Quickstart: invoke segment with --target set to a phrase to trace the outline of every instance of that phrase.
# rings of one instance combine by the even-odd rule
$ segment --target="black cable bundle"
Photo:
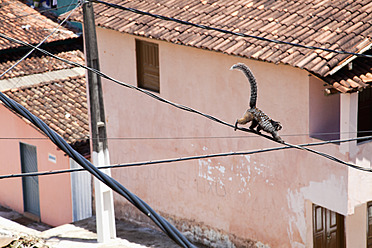
[[[6,96],[0,91],[0,99],[5,105],[5,106],[19,114],[30,121],[50,138],[55,145],[56,145],[70,157],[74,159],[75,161],[99,180],[118,193],[126,198],[131,203],[150,218],[155,224],[173,240],[182,247],[196,247],[188,240],[174,227],[162,217],[155,212],[149,205],[128,190],[116,180],[102,172],[80,154],[73,149],[67,142],[37,117],[30,112],[24,107]]]

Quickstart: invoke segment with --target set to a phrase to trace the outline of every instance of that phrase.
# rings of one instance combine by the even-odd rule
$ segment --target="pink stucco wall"
[[[2,158],[0,162],[0,175],[21,173],[20,148],[20,142],[36,146],[37,152],[38,171],[46,171],[62,169],[69,169],[69,158],[62,152],[49,140],[27,122],[19,117],[15,114],[7,109],[2,105],[0,105],[0,123],[1,127],[0,132],[0,149]],[[55,226],[72,222],[71,184],[69,174],[60,174],[62,175],[39,176],[39,184],[40,206],[41,221],[50,225]],[[13,179],[4,179],[0,180],[0,205],[8,207],[18,212],[23,213],[23,201],[22,178],[15,178]],[[47,159],[49,154],[56,156],[56,163],[51,162]]]
[[[297,150],[284,150],[262,154],[209,159],[162,165],[156,165],[112,170],[112,175],[156,210],[180,220],[187,221],[242,238],[257,240],[272,247],[312,247],[311,202],[345,215],[348,211],[348,168],[310,153]],[[321,111],[309,103],[335,103],[334,98],[326,98],[318,86],[310,90],[309,81],[321,82],[311,78],[306,71],[288,66],[271,64],[173,44],[151,40],[159,44],[160,68],[160,96],[177,103],[183,104],[231,123],[243,114],[248,104],[250,89],[247,81],[241,72],[228,70],[236,62],[246,63],[252,70],[258,81],[258,106],[274,119],[282,122],[283,130],[279,132],[285,141],[295,144],[317,141],[309,137],[309,124],[314,114]],[[279,146],[276,143],[226,127],[194,114],[185,112],[150,98],[138,92],[104,80],[103,87],[111,163],[119,163],[181,157],[235,151],[244,151]],[[136,86],[135,37],[105,29],[97,28],[101,70],[119,80]],[[126,199],[115,196],[117,217],[128,216]],[[348,155],[340,153],[338,145],[327,145],[315,148],[346,160]]]

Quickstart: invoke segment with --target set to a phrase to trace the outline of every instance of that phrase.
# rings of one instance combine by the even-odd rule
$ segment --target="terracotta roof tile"
[[[35,44],[41,42],[52,30],[59,25],[43,15],[42,15],[37,11],[30,7],[20,1],[14,0],[0,0],[0,28],[2,33],[11,37],[30,43]],[[46,43],[59,40],[63,40],[77,37],[73,32],[61,26],[59,30],[47,39]],[[4,39],[0,39],[0,50],[21,46],[17,44]]]
[[[368,18],[372,10],[372,4],[371,0],[349,1],[339,1],[317,0],[310,1],[302,0],[253,1],[249,0],[234,1],[220,0],[192,0],[187,2],[171,0],[163,0],[159,1],[151,0],[142,1],[138,0],[115,0],[117,4],[180,19],[186,21],[190,20],[194,23],[202,24],[257,36],[287,41],[309,46],[313,46],[353,52],[359,52],[372,44],[372,19]],[[285,45],[279,45],[250,38],[242,38],[213,31],[192,28],[176,23],[157,19],[111,8],[98,4],[95,7],[97,25],[123,32],[211,50],[219,51],[229,54],[242,56],[275,63],[283,63],[303,68],[320,77],[327,77],[330,71],[352,56],[322,51],[316,51]],[[343,91],[348,87],[353,87],[353,83],[346,87],[342,83],[336,86]],[[76,14],[73,18],[78,21],[82,21],[81,14]]]
[[[62,80],[56,80],[35,85],[3,91],[6,95],[21,104],[34,114],[40,118],[49,126],[60,135],[66,139],[71,144],[87,140],[89,136],[89,129],[87,105],[86,86],[85,75]]]

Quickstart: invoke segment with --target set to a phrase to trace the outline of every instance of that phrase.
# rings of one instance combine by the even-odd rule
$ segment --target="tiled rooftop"
[[[190,0],[186,1],[166,0],[114,0],[109,2],[149,12],[209,26],[266,38],[337,50],[343,50],[357,53],[372,45],[372,4],[371,0],[345,1],[317,0],[237,0],[233,1],[225,0]],[[349,56],[317,50],[312,50],[285,45],[277,44],[250,38],[244,38],[196,28],[112,8],[99,4],[95,4],[96,25],[107,28],[127,33],[220,52],[275,63],[282,63],[308,70],[310,72],[320,77],[326,77],[332,69],[343,63]],[[82,22],[82,16],[77,14],[72,18]]]
[[[61,136],[70,144],[75,144],[88,139],[89,133],[89,123],[87,107],[86,85],[85,76],[80,76],[61,80],[57,80],[36,85],[24,87],[8,90],[3,92],[10,98],[14,100],[26,108],[31,112],[38,117]]]
[[[52,30],[58,26],[58,23],[54,22],[48,18],[42,15],[37,11],[23,3],[16,0],[0,0],[0,29],[3,34],[32,44],[36,44],[42,41]],[[59,40],[64,40],[77,37],[74,33],[63,27],[60,27],[57,32],[47,39],[46,43]],[[0,38],[0,50],[11,48],[20,46],[17,44]]]
[[[368,58],[357,58],[342,68],[337,72],[334,75],[325,77],[324,79],[327,83],[331,85],[338,91],[343,93],[347,93],[356,91],[360,91],[368,85],[371,86],[372,84],[372,59]],[[330,88],[326,93],[334,93]]]
[[[75,67],[71,65],[54,58],[47,56],[32,56],[27,58],[20,63],[9,72],[3,76],[0,80],[11,78],[18,77],[40,73],[65,69],[69,69]],[[82,51],[78,50],[72,51],[66,51],[56,54],[56,56],[75,62],[82,64],[84,64],[84,55]],[[6,71],[10,67],[18,61],[16,60],[14,61],[10,60],[0,64],[0,72]]]

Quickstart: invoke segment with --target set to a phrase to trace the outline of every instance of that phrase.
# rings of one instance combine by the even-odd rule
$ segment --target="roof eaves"
[[[339,65],[335,67],[323,76],[325,76],[325,77],[329,75],[333,75],[334,74],[342,68],[352,61],[358,57],[356,56],[350,56],[342,61]],[[359,51],[357,52],[362,54],[372,48],[372,42],[370,39],[366,38],[363,42],[358,45],[359,47],[365,45],[365,47],[359,50]],[[366,44],[367,43],[369,44]]]

